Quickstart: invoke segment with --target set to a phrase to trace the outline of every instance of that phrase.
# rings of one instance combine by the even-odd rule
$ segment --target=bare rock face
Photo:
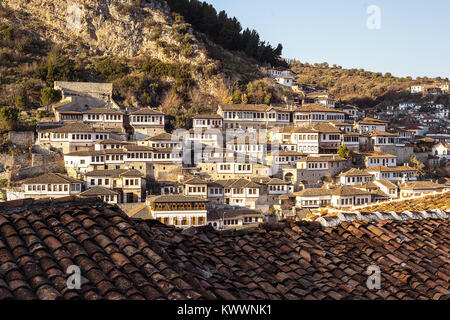
[[[157,40],[175,44],[171,32],[172,19],[168,7],[164,1],[152,0],[139,0],[140,6],[135,5],[137,1],[125,0],[40,0],[2,0],[2,2],[14,10],[19,21],[43,37],[57,43],[83,45],[94,50],[99,55],[111,55],[131,58],[140,55],[147,54],[167,60],[163,54],[158,54]],[[162,30],[161,34],[156,40],[152,35],[154,23],[158,23]]]
[[[164,0],[1,0],[1,4],[13,9],[14,15],[5,19],[32,33],[38,38],[58,44],[70,49],[76,54],[82,51],[86,52],[88,56],[111,56],[129,58],[129,59],[143,56],[158,59],[164,62],[189,64],[193,66],[193,70],[215,65],[214,61],[207,56],[204,43],[196,38],[191,27],[188,31],[192,39],[192,54],[188,56],[173,51],[168,53],[162,45],[181,48],[177,31],[177,24],[172,17],[169,8]],[[202,92],[217,97],[217,89],[221,81],[220,77],[216,75],[205,78],[200,72],[192,72],[192,76]],[[0,23],[6,18],[0,18]]]

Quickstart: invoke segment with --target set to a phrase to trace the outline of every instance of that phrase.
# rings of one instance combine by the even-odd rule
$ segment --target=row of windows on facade
[[[163,116],[132,116],[132,122],[139,123],[145,123],[149,122],[153,123],[158,122],[161,124],[163,123]]]
[[[152,158],[152,153],[128,153],[127,155],[127,159],[180,159],[181,155],[177,153],[153,153],[153,157]],[[107,155],[105,156],[92,156],[90,160],[94,163],[100,163],[106,161],[121,161],[125,160],[123,155]],[[80,163],[83,164],[85,163],[85,160],[80,160]]]
[[[263,151],[263,147],[266,147],[266,144],[256,144],[254,145],[233,145],[226,147],[229,149],[231,148],[232,150],[237,151],[252,151],[261,152]]]
[[[27,191],[43,191],[64,192],[68,192],[69,190],[69,185],[65,184],[64,185],[58,184],[47,184],[49,185],[41,184],[33,184],[31,185],[27,185],[26,188]],[[70,191],[81,191],[81,184],[71,184],[70,187]]]
[[[119,144],[106,144],[101,147],[104,149],[120,149],[123,147]]]
[[[308,163],[308,168],[311,169],[324,169],[328,168],[327,163]]]
[[[152,209],[161,211],[168,210],[202,210],[206,209],[206,204],[204,203],[198,203],[194,202],[194,203],[189,202],[187,203],[156,203],[153,205],[151,205]]]
[[[303,140],[307,141],[307,140],[311,141],[315,141],[319,140],[319,136],[318,134],[314,135],[306,135],[301,134],[297,135],[297,141],[303,141]],[[338,141],[341,140],[341,135],[336,135],[332,134],[328,135],[328,140],[326,134],[322,134],[322,140]]]
[[[313,120],[326,120],[330,121],[339,120],[344,120],[345,118],[345,116],[341,114],[297,114],[295,117],[295,119],[300,121]]]
[[[116,198],[118,197],[115,195],[104,195],[100,197],[102,198],[104,202],[114,202],[118,200]]]
[[[359,144],[359,137],[357,136],[345,136],[344,138],[344,142],[358,142]]]
[[[279,156],[281,157],[276,157],[276,161],[279,162],[293,162],[301,158],[301,156]]]
[[[333,167],[339,168],[341,166],[340,162],[330,161],[331,162],[321,163],[319,161],[319,164],[323,164],[323,167],[322,167],[319,165],[318,167],[316,162],[316,166],[309,166],[310,165],[314,165],[314,162],[308,162],[308,167],[308,168],[313,169],[322,168],[326,169],[327,167],[326,165],[327,163],[330,168],[335,168]]]
[[[344,198],[343,200],[342,198],[340,204],[343,205],[351,205],[355,204],[356,205],[361,205],[369,203],[369,198],[356,198],[353,204],[353,199],[354,198]]]
[[[231,189],[232,190],[234,195],[235,194],[240,194],[240,195],[244,194],[244,189],[242,188],[234,188],[230,189],[226,188],[227,189],[215,188],[209,188],[209,193],[215,195],[221,195],[225,193],[226,194],[230,194]],[[189,193],[205,193],[206,191],[205,187],[189,187],[188,190]],[[247,193],[251,195],[255,195],[258,194],[258,189],[254,188],[247,188]]]
[[[299,146],[299,150],[308,151],[317,151],[319,148],[316,146]]]
[[[269,191],[284,191],[288,189],[287,185],[270,185],[269,187]]]
[[[211,134],[206,133],[200,134],[191,133],[190,135],[190,139],[201,140],[218,140],[219,135],[220,135],[219,133]]]
[[[206,221],[207,220],[203,217],[181,217],[183,218],[176,217],[170,218],[166,217],[162,217],[159,219],[161,223],[168,225],[196,225],[198,226],[205,225]]]
[[[369,176],[365,177],[359,176],[357,177],[347,177],[347,182],[369,182],[373,180],[373,177],[367,177]]]
[[[101,178],[97,179],[97,183],[96,184],[96,179],[91,179],[90,182],[91,185],[102,185],[109,186],[110,184],[110,179],[106,178],[104,179]],[[140,179],[124,179],[125,186],[139,186],[140,184]]]
[[[397,139],[395,138],[378,138],[377,141],[378,144],[384,144],[388,143],[390,144],[394,144]]]
[[[374,164],[389,163],[395,163],[395,158],[387,158],[383,159],[379,158],[370,158],[369,161],[370,164]]]
[[[251,165],[249,164],[247,165],[237,165],[237,170],[240,171],[251,171],[252,169]],[[231,170],[231,164],[220,164],[219,168],[220,168],[221,171],[230,170]]]
[[[181,153],[179,152],[173,153],[175,152],[172,152],[168,153],[128,153],[127,156],[128,159],[180,159],[181,157]]]
[[[178,194],[182,192],[182,188],[180,187],[164,187],[162,190],[162,194],[167,194],[171,193],[174,194]]]
[[[200,125],[204,126],[208,125],[217,126],[221,126],[222,124],[222,120],[197,120],[199,119],[195,120],[195,124],[200,126]]]
[[[92,140],[92,134],[72,134],[70,135],[66,133],[52,133],[51,135],[52,139],[68,139],[70,136],[72,140]],[[108,135],[100,134],[96,134],[98,135],[94,135],[96,140],[103,140],[108,138]],[[44,133],[41,133],[40,138],[44,139],[48,138],[48,135]]]
[[[274,119],[283,120],[285,121],[290,119],[289,113],[281,113],[277,114],[273,113],[255,112],[224,112],[224,119]]]
[[[172,148],[181,147],[181,143],[153,143],[152,146],[154,148]]]
[[[391,177],[391,172],[386,172],[388,173],[381,173],[381,177],[384,178],[391,178],[389,177],[398,178],[404,178],[402,177],[411,178],[413,175],[414,177],[414,174],[410,172],[403,173],[401,172],[392,172],[392,176]]]
[[[372,131],[377,129],[377,126],[361,125],[359,126],[362,131],[366,131],[367,132],[372,130]],[[384,128],[384,126],[380,125],[381,126]]]
[[[224,219],[223,221],[223,225],[227,226],[228,225],[237,225],[239,224],[239,220],[235,219]],[[258,222],[262,220],[256,217],[244,217],[243,222],[246,223],[256,223]],[[215,227],[218,227],[218,222],[214,222],[212,225]]]
[[[303,200],[302,203],[303,206],[318,206],[320,203],[320,206],[327,206],[329,205],[331,201],[329,200]]]
[[[62,114],[61,116],[61,120],[82,120],[83,116],[84,115],[72,115]]]
[[[102,120],[102,119],[114,121],[121,121],[122,119],[122,115],[115,115],[107,114],[103,115],[97,114],[88,114],[87,117],[88,120]]]

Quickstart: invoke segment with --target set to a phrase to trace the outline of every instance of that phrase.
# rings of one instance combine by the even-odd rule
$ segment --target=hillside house
[[[372,130],[370,133],[371,145],[375,147],[392,146],[393,146],[400,143],[399,142],[398,134],[387,132],[386,131]]]
[[[410,92],[413,93],[411,94],[422,93],[425,88],[425,86],[423,85],[414,85],[410,87]]]
[[[41,130],[37,129],[37,144],[41,146],[46,146],[54,148],[64,153],[67,153],[82,150],[87,150],[91,148],[95,142],[111,138],[112,134],[111,132],[106,130],[95,128],[87,124],[76,122],[54,128]]]
[[[145,181],[141,172],[131,169],[132,170],[124,169],[114,169],[112,170],[95,170],[87,172],[84,178],[88,189],[99,186],[116,191],[119,195],[119,203],[132,203],[141,202],[142,196],[142,191],[145,187]]]
[[[374,181],[379,180],[387,180],[393,182],[417,181],[416,173],[416,171],[414,168],[404,165],[406,166],[389,167],[379,165],[381,166],[370,167],[364,170],[374,176]]]
[[[119,202],[119,193],[108,188],[97,186],[95,187],[91,188],[78,194],[79,197],[84,198],[97,197],[101,199],[106,203],[111,204],[118,204]]]
[[[336,121],[344,121],[346,118],[346,113],[342,111],[335,109],[326,107],[320,104],[306,104],[301,107],[296,109],[294,112],[294,116],[293,121],[295,125],[300,126],[306,126],[313,123],[325,122]]]
[[[181,228],[186,228],[194,226],[203,226],[207,224],[207,205],[208,201],[205,199],[196,197],[181,195],[162,195],[158,196],[148,197],[146,201],[147,206],[150,208],[150,213],[153,219],[157,220],[166,225],[172,225]]]
[[[134,136],[136,140],[140,140],[160,134],[165,132],[166,115],[160,111],[149,108],[144,108],[130,113],[129,119],[130,124],[134,131]]]
[[[306,154],[336,154],[342,139],[342,134],[339,129],[327,123],[317,123],[310,125],[294,129],[291,133],[291,142],[297,145],[297,152],[302,152]]]
[[[27,179],[22,184],[24,198],[32,198],[36,199],[47,198],[58,198],[70,196],[78,194],[81,192],[84,186],[84,182],[58,173],[47,173],[36,177]]]
[[[224,129],[235,129],[250,130],[264,129],[272,127],[281,127],[291,124],[290,116],[291,112],[289,109],[264,105],[259,105],[249,104],[251,105],[239,104],[234,105],[232,104],[225,104],[223,105],[219,105],[218,114],[223,117],[224,125]]]
[[[420,196],[437,192],[441,192],[445,189],[444,185],[439,184],[429,181],[417,181],[413,182],[406,182],[399,185],[400,193],[401,197],[405,198],[415,196]]]
[[[275,78],[275,82],[282,86],[289,87],[293,86],[295,82],[295,79],[293,77],[287,76],[280,76],[282,77],[277,77]]]
[[[335,155],[328,156],[308,156],[296,161],[296,167],[288,167],[282,168],[283,174],[283,179],[296,185],[303,184],[316,184],[321,183],[324,178],[330,179],[346,169],[350,167],[350,161]]]
[[[337,181],[342,185],[351,186],[363,183],[365,183],[373,181],[373,175],[362,170],[354,168],[351,169],[345,172],[340,173],[337,177]]]
[[[199,128],[204,129],[218,129],[222,130],[223,128],[223,117],[217,114],[201,114],[193,117],[193,128],[195,129]]]
[[[255,226],[263,222],[264,218],[263,214],[259,210],[245,209],[227,209],[229,208],[221,209],[217,209],[208,210],[207,219],[209,225],[213,226],[216,230],[233,229],[237,229],[250,226]]]
[[[390,181],[386,180],[377,180],[373,182],[382,192],[389,196],[390,199],[396,199],[400,197],[400,194],[398,186]]]
[[[294,78],[294,74],[291,70],[283,68],[272,68],[267,70],[267,72],[269,76],[273,78],[282,77],[290,77]]]
[[[432,147],[432,153],[433,155],[438,157],[441,159],[449,160],[450,158],[450,143],[448,142],[442,142],[437,144]]]
[[[396,167],[397,165],[397,156],[389,154],[371,153],[369,153],[364,155],[364,161],[366,168],[379,166]]]
[[[378,131],[386,131],[387,127],[387,121],[371,118],[366,117],[362,120],[356,123],[355,128],[361,133],[369,133],[375,130]]]

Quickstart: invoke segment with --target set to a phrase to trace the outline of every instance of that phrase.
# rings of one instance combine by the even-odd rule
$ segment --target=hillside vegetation
[[[291,69],[296,73],[296,79],[298,83],[326,89],[337,98],[344,102],[353,103],[363,107],[371,107],[379,103],[404,100],[407,101],[421,99],[416,95],[409,94],[409,87],[415,83],[430,83],[439,82],[446,79],[437,78],[433,79],[429,78],[418,78],[414,80],[410,77],[405,78],[392,76],[390,73],[383,74],[378,72],[372,72],[361,69],[345,69],[337,65],[329,66],[328,63],[316,64],[302,63],[298,61],[292,61],[290,64]]]
[[[214,112],[219,103],[277,104],[291,101],[293,94],[292,90],[278,87],[265,77],[262,66],[289,66],[281,57],[282,45],[274,47],[262,40],[255,30],[244,30],[237,19],[229,17],[224,11],[218,12],[209,4],[195,0],[134,0],[126,2],[119,0],[3,0],[0,4],[0,111],[3,128],[14,128],[15,119],[27,120],[26,124],[32,124],[49,114],[35,110],[58,99],[58,93],[50,90],[55,80],[74,81],[112,82],[114,99],[124,107],[156,107],[170,115],[172,127],[188,127],[192,116],[202,112]],[[290,66],[296,74],[299,83],[327,89],[339,99],[365,107],[402,98],[411,99],[407,89],[413,81],[409,78],[395,78],[388,74],[373,73],[360,69],[344,69],[324,63],[313,65],[293,61]],[[79,28],[69,28],[68,22],[74,13],[69,10],[74,4],[78,8]],[[430,81],[434,79],[420,79]]]
[[[168,4],[173,11],[182,15],[197,31],[205,33],[210,39],[224,48],[234,51],[243,51],[247,56],[255,58],[259,63],[268,63],[274,66],[286,66],[286,63],[280,59],[283,47],[280,44],[275,48],[260,39],[259,33],[255,30],[246,29],[242,32],[242,27],[239,21],[235,18],[228,17],[225,11],[217,12],[213,6],[205,2],[194,0],[167,0]]]
[[[232,103],[232,89],[237,83],[244,84],[262,77],[257,60],[238,48],[224,49],[221,45],[221,37],[217,38],[199,31],[180,14],[171,10],[163,0],[141,0],[125,4],[118,0],[107,0],[100,2],[92,0],[62,1],[56,2],[49,0],[4,0],[0,5],[0,107],[12,106],[34,117],[40,117],[33,110],[43,105],[42,89],[53,86],[54,80],[77,81],[104,81],[113,82],[115,100],[126,107],[158,107],[174,117],[173,125],[177,127],[187,126],[191,116],[199,112],[214,111],[218,103]],[[81,8],[80,21],[81,28],[75,31],[67,29],[68,7],[74,3]],[[276,49],[257,41],[257,49],[271,53],[270,58],[275,60],[281,52],[281,47]],[[264,60],[270,59],[266,53],[259,57]]]

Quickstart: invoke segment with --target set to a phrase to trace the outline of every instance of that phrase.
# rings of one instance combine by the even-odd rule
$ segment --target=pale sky
[[[391,73],[395,76],[421,76],[450,78],[450,0],[346,0],[342,1],[330,0],[277,0],[208,0],[218,11],[225,10],[231,17],[235,16],[241,23],[244,29],[248,27],[258,31],[262,39],[275,46],[281,42],[284,48],[282,56],[310,63],[323,62],[340,65],[346,68],[363,68],[370,71]],[[379,8],[379,21],[372,13],[367,14],[367,9],[374,5]],[[377,26],[378,20],[381,28],[368,29],[368,19],[370,26]]]

